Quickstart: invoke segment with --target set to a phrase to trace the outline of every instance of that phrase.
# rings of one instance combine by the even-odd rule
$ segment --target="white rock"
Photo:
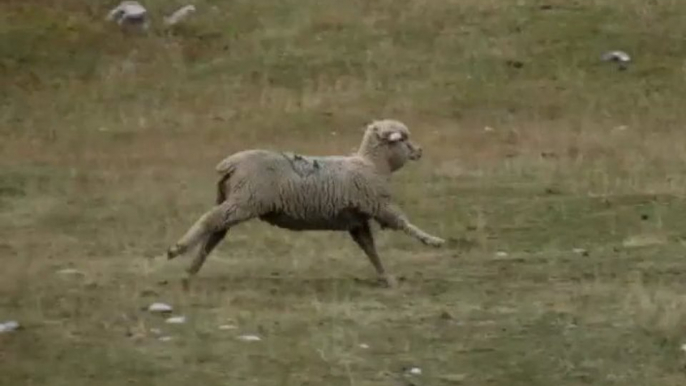
[[[174,309],[169,305],[164,303],[157,302],[152,304],[151,304],[148,309],[151,312],[158,312],[162,313],[166,312],[170,312]]]
[[[0,323],[0,333],[16,331],[20,326],[18,322],[16,321],[5,321],[7,322]]]
[[[256,335],[247,334],[245,335],[241,335],[237,338],[244,341],[261,341],[261,339],[260,337]]]
[[[175,316],[173,317],[167,318],[165,322],[171,324],[182,324],[186,322],[186,317],[184,316]]]
[[[141,4],[136,1],[122,1],[119,5],[111,10],[107,15],[106,20],[111,21],[116,21],[120,25],[127,23],[141,23],[146,30],[148,28],[147,11]]]
[[[489,126],[485,126],[484,129],[484,131],[489,132],[491,132],[495,130],[495,129]]]
[[[414,367],[409,370],[410,375],[411,374],[416,375],[420,375],[422,374],[422,370],[421,369],[417,367]]]
[[[173,338],[170,336],[163,336],[158,338],[161,341],[171,341]]]
[[[174,25],[187,18],[188,16],[196,11],[196,7],[193,5],[187,5],[182,7],[169,16],[164,18],[164,23],[169,26]]]
[[[106,19],[110,21],[115,20],[119,23],[121,23],[123,19],[128,18],[144,17],[147,13],[147,10],[139,3],[135,1],[122,1],[119,5],[111,10],[108,14]]]
[[[573,251],[575,253],[582,254],[586,252],[586,250],[582,248],[574,248]]]
[[[605,53],[601,56],[601,60],[608,62],[618,63],[619,70],[626,70],[631,60],[630,56],[626,53],[622,51],[610,51]]]
[[[454,384],[458,384],[463,383],[463,381],[467,378],[467,374],[446,374],[438,376],[438,378],[448,383]]]
[[[496,251],[496,256],[499,257],[507,257],[508,255],[508,253],[503,251],[498,251],[497,253]]]
[[[70,268],[67,268],[57,271],[57,274],[66,275],[85,275],[85,273],[76,269]]]
[[[604,53],[600,58],[604,61],[613,61],[623,63],[627,63],[631,61],[630,57],[626,52],[617,50],[612,50],[614,51],[609,51]]]
[[[226,325],[220,325],[218,328],[221,330],[232,330],[237,329],[237,326],[229,324],[224,324]]]
[[[358,345],[360,346],[359,347],[363,349],[368,349],[371,347],[367,344],[363,343]]]
[[[686,344],[684,344],[681,346],[681,350],[685,352],[686,352]]]

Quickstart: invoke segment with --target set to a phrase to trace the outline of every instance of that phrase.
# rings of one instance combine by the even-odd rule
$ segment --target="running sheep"
[[[409,140],[410,132],[406,125],[396,120],[387,119],[374,121],[367,125],[361,144],[357,152],[348,156],[308,156],[257,149],[241,151],[228,156],[215,167],[218,174],[216,205],[200,217],[176,243],[167,250],[167,258],[172,259],[200,243],[200,248],[187,271],[188,275],[184,280],[184,287],[200,269],[209,254],[225,236],[230,228],[248,220],[257,218],[274,226],[295,231],[323,230],[328,231],[347,231],[358,246],[366,254],[380,279],[393,288],[396,284],[395,279],[385,269],[377,252],[369,221],[374,220],[384,229],[403,231],[426,245],[440,247],[445,241],[422,230],[413,224],[397,205],[392,202],[389,183],[391,175],[410,161],[420,160],[423,150]]]

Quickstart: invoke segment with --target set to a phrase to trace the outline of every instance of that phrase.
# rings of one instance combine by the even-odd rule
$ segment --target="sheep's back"
[[[295,154],[264,151],[248,151],[238,153],[224,161],[226,170],[231,170],[234,174],[230,179],[231,195],[250,204],[259,216],[266,215],[279,218],[284,222],[299,222],[299,227],[307,227],[308,222],[317,228],[326,227],[326,223],[339,223],[352,221],[360,216],[374,215],[388,195],[385,178],[375,173],[374,169],[357,158],[340,156],[317,157],[303,156]]]
[[[283,180],[281,187],[281,201],[284,205],[284,211],[294,216],[301,216],[307,218],[323,217],[328,218],[333,218],[339,215],[341,211],[354,209],[366,213],[376,212],[377,204],[384,191],[382,181],[378,179],[371,169],[349,157],[303,157],[294,161],[293,166],[296,176]]]

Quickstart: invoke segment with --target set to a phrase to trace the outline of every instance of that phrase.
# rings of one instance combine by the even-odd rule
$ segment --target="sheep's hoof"
[[[387,274],[385,275],[384,275],[379,278],[381,282],[385,284],[387,288],[391,288],[391,289],[399,287],[398,286],[398,281],[393,275]]]
[[[189,292],[190,290],[190,284],[191,278],[189,277],[184,277],[181,282],[182,290],[185,292]]]
[[[442,246],[445,242],[445,240],[437,237],[429,237],[431,238],[426,238],[424,241],[425,244],[434,247],[438,247]]]
[[[172,259],[183,253],[184,249],[185,249],[178,245],[174,245],[167,250],[167,259]]]

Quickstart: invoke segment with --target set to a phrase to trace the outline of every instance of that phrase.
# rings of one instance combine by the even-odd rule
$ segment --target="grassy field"
[[[519,385],[686,385],[686,263],[684,259],[686,228],[686,50],[683,0],[377,0],[274,0],[194,1],[199,10],[193,19],[175,30],[161,29],[161,17],[184,3],[147,0],[154,24],[148,35],[124,34],[102,20],[115,1],[73,0],[4,0],[0,6],[0,318],[20,321],[24,329],[0,335],[0,385],[100,386],[117,385]],[[291,233],[254,220],[235,228],[203,267],[189,294],[179,284],[190,259],[164,260],[160,256],[214,200],[215,164],[229,153],[254,146],[313,154],[348,153],[358,145],[365,121],[387,117],[406,121],[426,156],[394,177],[396,199],[418,226],[449,241],[444,249],[431,249],[400,233],[377,232],[377,244],[384,263],[402,282],[394,291],[376,285],[371,264],[345,233]],[[168,302],[188,323],[173,326],[141,309],[156,301]],[[609,49],[627,50],[635,60],[626,72],[598,58]],[[240,341],[240,334],[259,334],[260,342]],[[422,374],[407,374],[410,367],[422,368]],[[163,342],[155,328],[173,339]],[[81,274],[59,273],[71,267]]]

